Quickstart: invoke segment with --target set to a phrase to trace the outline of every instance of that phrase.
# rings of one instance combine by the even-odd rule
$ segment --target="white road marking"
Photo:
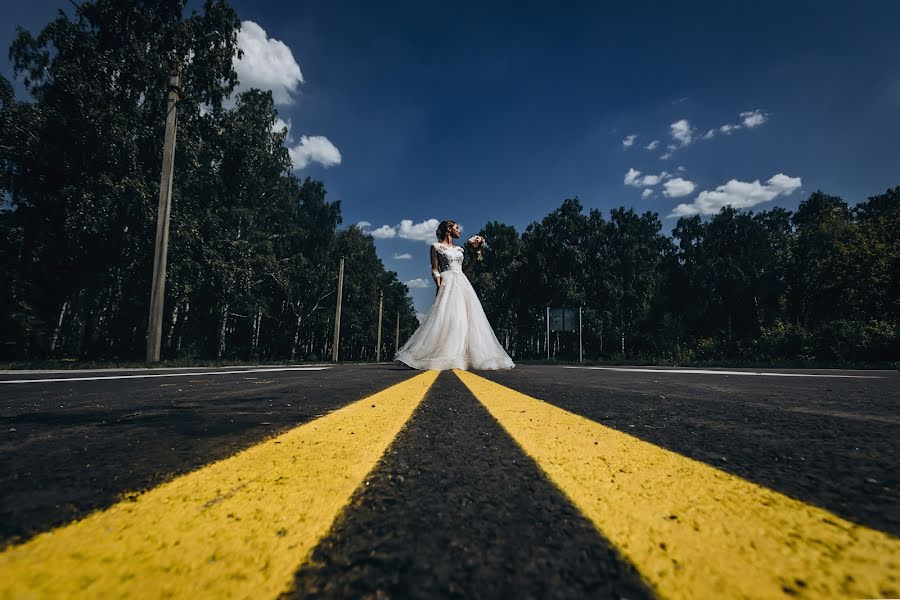
[[[865,379],[880,378],[885,378],[881,376],[862,375],[806,374],[808,373],[787,373],[765,372],[741,371],[708,370],[696,369],[656,369],[628,368],[577,366],[566,366],[562,368],[573,369],[605,370],[623,372],[635,372],[668,374],[672,373],[691,374],[733,375],[752,376],[798,377],[841,378],[861,378]]]
[[[195,369],[217,370],[232,369],[277,368],[272,365],[258,364],[245,365],[236,364],[221,366],[205,366],[171,367],[162,366],[150,368],[146,367],[132,367],[81,369],[38,369],[26,370],[22,369],[6,370],[0,370],[0,375],[61,374],[103,373],[112,372],[120,373],[125,372],[142,372],[157,373],[165,371],[185,371]],[[332,365],[318,363],[308,364],[284,364],[283,367],[327,367]]]
[[[264,372],[305,371],[319,371],[331,368],[332,367],[287,367],[283,368],[268,368],[230,371],[176,373],[149,374],[139,375],[100,376],[94,377],[54,378],[42,379],[12,380],[0,381],[1,384],[44,383],[52,382],[108,380],[142,378],[181,377],[233,374]]]

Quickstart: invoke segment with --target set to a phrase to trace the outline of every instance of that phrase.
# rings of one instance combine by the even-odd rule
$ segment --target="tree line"
[[[81,3],[73,18],[61,13],[36,36],[19,29],[9,55],[31,98],[17,101],[10,81],[0,78],[0,190],[6,199],[0,214],[0,323],[3,358],[25,360],[52,358],[142,358],[145,350],[169,69],[180,65],[182,78],[166,288],[163,357],[317,360],[331,355],[339,257],[346,256],[340,356],[344,359],[374,358],[379,292],[384,292],[385,322],[383,354],[391,354],[398,320],[404,340],[418,324],[407,289],[376,255],[372,238],[355,227],[341,228],[341,202],[328,202],[322,182],[295,177],[285,144],[286,130],[274,131],[277,115],[271,93],[253,90],[233,95],[237,78],[232,66],[239,18],[226,1],[206,0],[202,10],[184,18],[182,1],[101,0]]]
[[[679,363],[716,360],[757,362],[786,361],[810,364],[884,363],[900,361],[900,186],[851,207],[843,199],[817,191],[801,202],[795,213],[779,207],[755,213],[726,207],[706,221],[697,216],[679,218],[670,237],[664,233],[657,213],[614,208],[606,219],[597,209],[586,212],[578,199],[569,199],[539,222],[531,223],[521,235],[512,227],[495,221],[480,230],[494,250],[486,264],[477,268],[474,283],[501,342],[515,359],[546,357],[545,307],[583,307],[583,341],[586,358],[641,359]],[[577,334],[550,334],[550,357],[577,358]]]
[[[51,358],[142,358],[145,346],[166,100],[170,68],[180,64],[182,77],[163,336],[163,358],[320,359],[330,356],[339,255],[346,258],[340,355],[346,359],[373,359],[379,291],[384,291],[385,329],[382,356],[392,356],[394,323],[400,322],[401,342],[418,326],[407,288],[378,260],[372,238],[355,227],[342,228],[340,202],[328,202],[323,183],[294,176],[283,131],[273,131],[277,116],[271,93],[255,90],[234,94],[237,78],[232,65],[240,20],[226,1],[206,0],[201,10],[184,17],[182,0],[82,2],[71,17],[61,13],[36,36],[20,29],[9,54],[30,98],[17,100],[10,82],[0,77],[0,275],[0,358],[23,360]],[[545,336],[546,307],[584,307],[584,350],[589,359],[662,360],[676,362],[727,360],[849,363],[899,361],[900,186],[854,206],[837,197],[815,192],[793,212],[779,208],[755,213],[727,208],[708,219],[682,217],[668,236],[657,214],[618,207],[605,216],[572,198],[521,233],[496,221],[481,229],[493,249],[472,278],[500,340],[514,358],[575,357],[577,337],[564,333]]]

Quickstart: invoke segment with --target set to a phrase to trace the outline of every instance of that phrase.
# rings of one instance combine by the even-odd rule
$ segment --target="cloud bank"
[[[437,241],[435,232],[440,222],[436,219],[429,219],[416,223],[410,219],[404,219],[396,226],[384,225],[374,230],[370,230],[371,223],[363,221],[358,224],[364,233],[371,235],[378,239],[385,239],[398,237],[402,239],[418,241],[422,241],[430,243]]]
[[[765,202],[769,202],[781,196],[788,196],[801,187],[802,182],[800,177],[792,177],[779,173],[770,178],[764,185],[758,180],[751,182],[744,182],[733,179],[714,190],[701,192],[691,204],[680,204],[674,208],[669,217],[674,217],[717,214],[724,206],[731,206],[736,209],[749,208]]]

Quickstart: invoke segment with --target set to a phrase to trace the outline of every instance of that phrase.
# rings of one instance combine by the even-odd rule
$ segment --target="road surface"
[[[319,366],[69,372],[7,372],[0,374],[0,539],[0,597],[126,596],[257,597],[674,597],[900,597],[900,375],[891,371],[772,371],[524,366],[506,372],[418,372],[387,365]]]

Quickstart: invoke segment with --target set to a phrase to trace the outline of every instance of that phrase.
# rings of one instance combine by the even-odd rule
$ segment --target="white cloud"
[[[672,137],[679,142],[681,146],[687,146],[693,141],[693,131],[689,123],[685,118],[671,124],[670,127]]]
[[[733,179],[712,191],[702,191],[692,204],[680,204],[673,209],[670,217],[716,214],[724,207],[729,205],[737,209],[754,207],[759,204],[771,201],[780,196],[785,196],[789,195],[801,187],[802,183],[799,177],[793,178],[780,173],[767,180],[766,184],[762,184],[757,180],[750,182],[744,182]]]
[[[660,160],[667,160],[671,158],[671,152],[667,152],[660,156]]]
[[[645,147],[646,150],[653,150],[657,148],[660,144],[660,140],[653,140],[646,146]]]
[[[412,220],[403,219],[397,228],[399,237],[404,239],[431,242],[436,241],[436,230],[440,222],[436,219],[430,219],[414,224]]]
[[[388,239],[396,237],[396,230],[390,226],[384,225],[372,231],[365,232],[377,239]]]
[[[276,120],[272,127],[272,131],[280,133],[286,129],[287,133],[286,140],[291,141],[290,138],[291,122],[289,121],[286,122],[279,117],[276,117]]]
[[[644,189],[641,195],[641,199],[646,199],[653,195],[653,190],[648,188]]]
[[[268,37],[265,30],[253,21],[243,21],[237,35],[237,46],[244,51],[242,58],[233,57],[233,65],[240,81],[238,92],[253,88],[272,91],[274,102],[281,105],[293,103],[293,95],[304,80],[302,73],[288,46],[282,42]]]
[[[406,286],[412,289],[423,289],[431,287],[430,283],[424,279],[420,278],[416,278],[405,282]]]
[[[396,232],[394,228],[386,225],[384,225],[374,230],[370,230],[371,223],[367,221],[360,221],[357,225],[362,231],[364,234],[369,235],[377,239],[388,239],[396,237]]]
[[[641,172],[631,167],[625,175],[623,181],[625,185],[636,187],[645,187],[645,188],[654,186],[672,176],[668,172],[664,171],[657,175],[648,174],[648,175],[641,176]]]
[[[722,133],[726,134],[730,134],[732,131],[741,129],[742,127],[740,125],[724,124],[719,129]]]
[[[677,171],[681,172],[685,172],[686,170],[686,168],[682,165],[681,165],[677,167]]]
[[[701,137],[705,140],[714,139],[719,133],[729,135],[736,131],[758,127],[767,121],[767,115],[758,109],[754,110],[740,113],[741,123],[737,124],[731,123],[727,123],[717,127],[709,129]],[[675,150],[679,147],[689,145],[693,140],[693,136],[695,132],[685,118],[674,123],[670,127],[672,137],[680,142],[680,146],[674,145],[669,145],[668,150]]]
[[[300,143],[289,149],[289,154],[292,161],[294,170],[300,170],[306,167],[312,162],[316,162],[322,164],[325,168],[341,164],[341,155],[338,149],[324,136],[301,136]]]
[[[623,147],[626,148],[631,147],[634,143],[638,135],[632,134],[626,137],[622,142]]]
[[[803,185],[800,177],[793,178],[780,173],[772,177],[767,183],[769,187],[777,190],[784,195],[789,195],[794,191],[798,189]]]
[[[665,190],[663,193],[666,197],[675,198],[686,196],[692,193],[696,187],[694,183],[688,180],[685,180],[680,177],[678,177],[665,182],[663,186]]]
[[[761,125],[767,120],[767,116],[758,109],[757,110],[739,113],[745,128],[752,128]]]
[[[429,219],[415,224],[412,220],[404,219],[397,226],[384,225],[374,230],[369,231],[365,229],[372,225],[364,221],[360,223],[360,227],[367,233],[378,239],[385,239],[399,237],[403,239],[419,241],[432,242],[436,241],[435,232],[440,222],[436,219]],[[406,258],[411,258],[411,255],[394,256],[399,259]],[[361,225],[365,222],[365,228]]]
[[[624,178],[624,184],[636,187],[639,187],[638,177],[640,176],[641,172],[634,169],[635,168],[630,168],[626,174]]]
[[[728,135],[738,130],[755,128],[765,123],[767,119],[767,115],[760,110],[757,109],[752,111],[742,112],[739,116],[742,122],[739,124],[725,124],[717,128],[708,130],[703,139],[712,139],[719,132]]]
[[[409,260],[413,258],[411,253],[407,253],[399,254],[395,253],[393,257],[396,260]]]

